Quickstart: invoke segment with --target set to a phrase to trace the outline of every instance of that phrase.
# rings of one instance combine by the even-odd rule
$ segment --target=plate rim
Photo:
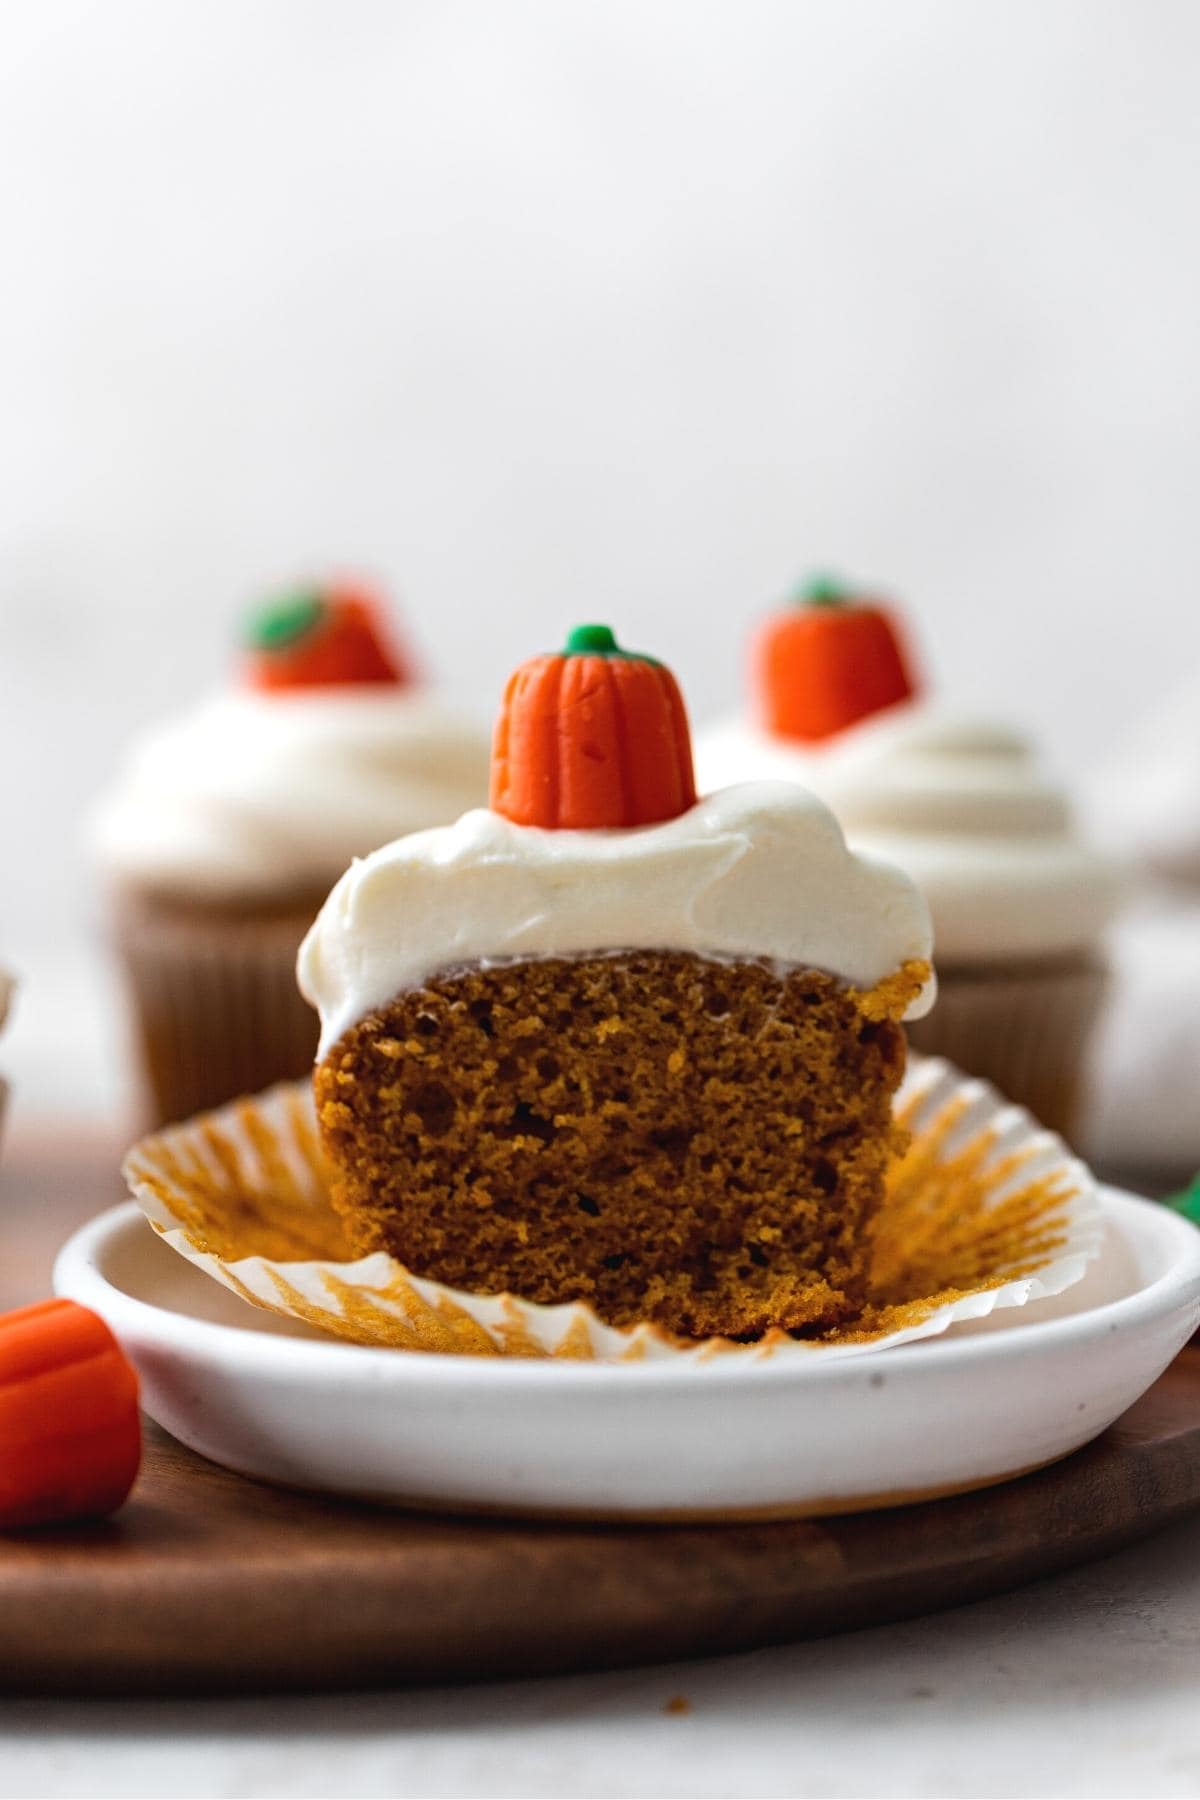
[[[950,1338],[942,1336],[864,1352],[852,1358],[810,1359],[720,1355],[705,1359],[595,1360],[478,1356],[433,1352],[406,1357],[387,1347],[276,1336],[244,1326],[203,1319],[131,1295],[106,1276],[100,1259],[135,1225],[154,1231],[136,1201],[129,1200],[105,1209],[76,1230],[60,1248],[53,1265],[53,1290],[110,1317],[101,1301],[112,1295],[116,1319],[145,1320],[148,1335],[165,1336],[151,1321],[167,1318],[174,1349],[199,1355],[235,1355],[244,1372],[302,1375],[310,1381],[343,1381],[353,1368],[364,1375],[373,1370],[418,1372],[433,1383],[474,1387],[481,1378],[530,1392],[551,1384],[607,1385],[615,1380],[671,1390],[684,1382],[858,1381],[877,1371],[881,1357],[897,1373],[924,1366],[931,1375],[1004,1355],[1066,1347],[1079,1340],[1162,1320],[1200,1299],[1200,1231],[1160,1203],[1099,1183],[1097,1192],[1108,1229],[1126,1208],[1172,1243],[1172,1254],[1165,1272],[1132,1293],[1066,1316],[1040,1320],[1015,1317],[1003,1330]]]

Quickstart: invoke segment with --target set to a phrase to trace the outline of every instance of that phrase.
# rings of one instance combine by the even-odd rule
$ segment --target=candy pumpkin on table
[[[106,1324],[95,1313],[68,1300],[52,1299],[0,1316],[0,1530],[103,1517],[123,1504],[137,1475],[142,1451],[137,1376]]]

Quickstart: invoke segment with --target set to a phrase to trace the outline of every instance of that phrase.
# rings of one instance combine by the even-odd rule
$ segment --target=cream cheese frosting
[[[817,967],[863,989],[874,986],[909,960],[930,961],[931,937],[928,910],[912,881],[894,867],[851,853],[831,812],[815,797],[791,785],[763,781],[715,792],[672,821],[628,830],[547,830],[517,825],[487,809],[469,811],[452,826],[408,836],[351,865],[338,883],[301,947],[297,969],[301,990],[321,1014],[321,1057],[359,1020],[397,995],[452,967],[503,960],[647,949],[687,951],[712,959],[767,958],[787,966]],[[932,977],[909,1011],[914,1018],[929,1010],[935,993]]]
[[[1004,726],[962,718],[922,700],[891,708],[821,744],[794,744],[736,720],[697,738],[696,759],[700,788],[759,778],[796,781],[820,795],[837,815],[853,848],[895,862],[912,876],[930,904],[937,957],[942,967],[1071,954],[1094,945],[1114,911],[1119,887],[1112,866],[1076,836],[1066,798],[1045,778],[1027,740]]]
[[[95,815],[90,836],[94,852],[110,876],[170,895],[211,899],[266,898],[327,888],[350,861],[399,835],[445,823],[487,797],[489,744],[487,733],[421,690],[323,688],[272,694],[236,691],[216,696],[176,721],[145,734]]]

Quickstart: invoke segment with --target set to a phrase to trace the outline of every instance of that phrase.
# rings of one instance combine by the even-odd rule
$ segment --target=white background
[[[746,624],[811,565],[832,566],[886,587],[912,606],[927,664],[946,693],[1030,723],[1067,774],[1080,772],[1200,649],[1193,580],[1200,417],[1199,7],[1137,0],[793,0],[406,0],[112,0],[102,5],[26,0],[0,15],[0,843],[0,947],[32,991],[75,993],[93,900],[79,839],[82,814],[131,729],[221,679],[239,610],[266,586],[342,566],[377,574],[399,593],[426,663],[483,712],[514,661],[591,615],[674,661],[699,719],[733,703]]]

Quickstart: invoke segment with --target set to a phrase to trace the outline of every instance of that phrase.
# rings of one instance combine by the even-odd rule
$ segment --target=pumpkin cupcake
[[[1115,872],[1075,832],[1066,798],[1043,775],[1025,738],[1003,725],[957,716],[924,697],[901,623],[889,607],[823,579],[803,590],[795,604],[764,621],[752,643],[753,717],[716,727],[698,739],[697,758],[701,786],[765,777],[799,782],[831,805],[854,848],[892,860],[914,877],[932,908],[940,1000],[935,1014],[910,1028],[911,1042],[989,1080],[1053,1129],[1069,1133],[1075,1121],[1086,1043],[1103,995],[1106,975],[1099,945],[1118,898]]]
[[[334,889],[300,951],[300,986],[322,1015],[314,1095],[338,1204],[357,1251],[387,1250],[413,1273],[461,1288],[549,1303],[583,1299],[614,1326],[650,1319],[684,1335],[754,1336],[772,1326],[820,1332],[862,1308],[866,1236],[897,1141],[891,1102],[905,1065],[902,1019],[924,1013],[933,996],[928,911],[908,876],[849,851],[830,811],[793,785],[752,784],[696,799],[687,719],[675,679],[658,661],[623,651],[605,626],[574,631],[562,653],[534,657],[510,679],[494,737],[490,808],[469,812],[454,825],[401,839],[351,867]]]
[[[1108,941],[1113,980],[1095,1042],[1081,1138],[1088,1151],[1108,1169],[1134,1172],[1141,1186],[1152,1173],[1155,1187],[1178,1181],[1200,1164],[1200,1115],[1195,1104],[1200,1066],[1200,726],[1200,668],[1196,668],[1120,735],[1089,776],[1082,796],[1085,817],[1096,839],[1125,869],[1129,902]]]
[[[455,715],[418,683],[378,601],[356,588],[333,586],[290,595],[263,608],[250,622],[236,680],[230,688],[141,739],[93,821],[92,842],[109,891],[113,935],[131,995],[150,1111],[156,1123],[182,1117],[310,1069],[316,1042],[316,1021],[295,990],[295,952],[331,884],[347,862],[402,832],[445,822],[487,794],[487,735]]]

